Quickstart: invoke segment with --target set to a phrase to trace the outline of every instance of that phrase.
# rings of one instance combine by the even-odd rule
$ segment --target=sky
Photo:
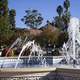
[[[57,15],[56,9],[58,5],[62,5],[63,7],[63,4],[64,0],[8,0],[8,5],[9,9],[15,9],[16,11],[16,27],[25,28],[26,28],[26,25],[23,25],[25,24],[21,21],[21,17],[22,19],[24,15],[25,17],[25,10],[32,9],[34,9],[39,10],[37,11],[41,13],[43,18],[44,18],[42,26],[43,25],[45,25],[47,20],[51,21],[54,19],[52,18],[58,15],[58,13]],[[70,0],[71,5],[70,9],[71,15],[72,17],[76,17],[80,18],[80,0]]]

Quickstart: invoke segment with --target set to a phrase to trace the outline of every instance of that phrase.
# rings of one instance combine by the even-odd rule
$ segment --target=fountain
[[[19,54],[18,58],[16,57],[8,59],[8,57],[4,58],[1,58],[0,62],[1,66],[1,68],[4,67],[2,68],[7,67],[8,68],[13,67],[11,68],[15,67],[15,69],[19,67],[20,68],[21,66],[21,68],[26,67],[30,66],[29,67],[33,66],[31,67],[35,66],[38,67],[36,66],[46,67],[54,64],[56,60],[56,63],[58,63],[63,59],[61,58],[59,59],[55,58],[54,60],[53,56],[46,56],[48,57],[44,56],[46,53],[46,51],[43,51],[40,46],[39,44],[35,43],[34,39],[33,41],[24,41],[26,42],[22,41],[25,43],[22,44],[22,48]],[[25,57],[22,58],[22,55],[26,49],[27,50],[30,49],[30,53],[29,56]],[[17,40],[14,42],[16,46],[16,43],[19,41]],[[12,49],[12,47],[9,48]],[[14,48],[14,45],[13,46]]]
[[[18,59],[16,63],[15,68],[17,68],[20,58],[25,49],[31,48],[30,49],[30,53],[28,57],[27,64],[29,64],[32,58],[34,61],[34,58],[36,58],[35,61],[37,62],[38,61],[39,62],[38,65],[41,64],[42,66],[45,65],[45,68],[47,63],[45,57],[42,56],[47,52],[44,52],[39,45],[35,44],[35,43],[34,39],[33,41],[29,41],[24,45],[23,46],[21,51],[18,57]],[[38,56],[35,56],[36,55]]]
[[[79,51],[80,51],[80,20],[78,18],[75,18],[75,17],[70,19],[69,27],[68,28],[69,39],[68,39],[67,43],[64,43],[62,50],[63,49],[63,52],[65,52],[66,60],[69,65],[71,63],[71,60],[73,59],[73,60],[76,60],[77,63],[77,65],[79,61],[78,62],[79,54],[80,54]],[[71,58],[72,58],[72,59]]]
[[[79,76],[80,72],[80,30],[79,32],[80,28],[80,20],[76,18],[71,18],[70,21],[68,29],[69,38],[67,42],[63,44],[62,51],[63,56],[60,57],[56,56],[58,57],[48,56],[43,56],[47,53],[44,51],[43,51],[41,47],[37,43],[36,44],[34,40],[32,41],[27,41],[27,36],[25,39],[21,44],[22,49],[21,50],[18,57],[12,58],[6,57],[8,58],[2,58],[1,56],[0,60],[0,64],[1,67],[0,72],[0,76],[1,78],[4,74],[4,78],[5,77],[9,78],[8,77],[12,80],[12,78],[15,79],[14,77],[16,77],[16,79],[23,78],[25,78],[24,80],[47,80],[47,79],[52,80],[58,79],[59,77],[59,80],[79,80],[80,78]],[[27,50],[30,49],[30,53],[29,56],[25,57],[22,57],[22,55],[26,49]],[[11,49],[18,43],[22,41],[18,38],[12,45],[9,50]],[[63,64],[62,61],[63,60],[65,59],[67,63]],[[74,65],[70,65],[74,63],[75,63],[76,64],[76,68]],[[6,53],[8,54],[9,51]],[[45,79],[45,76],[47,78]],[[2,65],[3,63],[3,66],[1,66]],[[79,64],[79,68],[78,66]],[[77,62],[74,62],[75,61]],[[5,69],[6,68],[8,69]]]
[[[34,42],[34,41],[29,42],[31,41],[28,42],[23,46],[21,51],[18,57],[18,59],[16,63],[15,68],[16,68],[20,59],[21,55],[26,48],[28,49]]]
[[[63,56],[58,58],[59,57],[55,58],[52,56],[44,56],[46,53],[46,51],[43,51],[40,46],[40,45],[37,44],[34,40],[32,41],[28,41],[27,38],[27,36],[23,42],[21,39],[22,38],[17,38],[17,40],[12,44],[7,53],[8,54],[11,48],[12,49],[17,43],[21,43],[20,45],[22,48],[20,52],[18,57],[14,58],[14,60],[11,60],[14,62],[14,66],[12,67],[18,68],[21,62],[21,65],[24,65],[23,63],[25,62],[26,67],[30,66],[34,67],[31,65],[40,66],[38,65],[45,66],[54,66],[56,64],[62,65],[58,63],[62,62],[60,61],[63,60],[65,57],[67,64],[71,64],[72,63],[72,59],[77,61],[77,64],[80,64],[80,58],[79,60],[80,52],[79,54],[80,50],[80,37],[79,33],[80,34],[79,30],[80,28],[79,19],[75,18],[71,18],[70,21],[68,29],[69,38],[67,42],[68,43],[64,43],[62,48],[63,54],[62,52]],[[27,51],[28,49],[30,50],[29,56],[22,58],[22,55],[26,49]],[[4,60],[0,60],[1,63],[0,64],[4,64],[2,63],[6,64],[7,62],[5,58]],[[23,67],[25,66],[21,66]]]

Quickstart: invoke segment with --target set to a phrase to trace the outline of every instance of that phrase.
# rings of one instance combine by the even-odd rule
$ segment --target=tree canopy
[[[60,18],[63,12],[63,8],[60,4],[57,8],[57,12],[59,16]]]
[[[26,14],[21,20],[27,25],[25,26],[29,26],[31,28],[38,28],[40,24],[41,26],[43,19],[41,14],[36,10],[26,10],[26,12],[25,10]]]
[[[11,28],[11,29],[15,29],[16,25],[15,24],[15,19],[16,13],[15,9],[11,9],[10,11],[9,9],[9,20]]]
[[[10,30],[9,20],[8,11],[8,1],[6,0],[0,0],[0,46],[6,44],[7,44],[7,42],[11,36],[13,32],[14,31]]]
[[[69,9],[70,7],[70,1],[69,0],[65,0],[63,4],[63,8],[61,5],[58,6],[56,10],[58,14],[59,15],[55,17],[54,20],[55,26],[59,28],[60,30],[65,31],[63,30],[67,31],[69,20],[70,22],[70,15],[71,17]]]

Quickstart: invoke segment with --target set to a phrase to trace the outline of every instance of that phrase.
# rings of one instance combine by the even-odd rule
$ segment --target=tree
[[[58,39],[56,43],[56,47],[60,48],[61,47],[62,47],[65,41],[65,44],[68,40],[68,33],[64,31],[61,31],[58,37]]]
[[[25,13],[26,11],[26,15],[21,19],[25,24],[31,28],[36,28],[40,26],[38,25],[41,25],[43,20],[42,15],[36,10],[26,10]]]
[[[16,11],[13,9],[12,8],[9,12],[9,20],[11,28],[11,29],[15,29],[16,25],[15,26],[15,21]]]
[[[63,8],[60,4],[57,8],[57,12],[59,16],[60,18],[63,12]]]
[[[8,14],[8,1],[6,0],[0,0],[0,17],[2,16],[6,16],[4,17],[6,18]]]
[[[55,24],[55,26],[61,30],[63,30],[63,23],[62,19],[63,11],[63,7],[60,5],[59,5],[56,10],[58,14],[59,15],[54,18]]]
[[[63,16],[63,21],[65,25],[65,30],[67,30],[69,21],[70,21],[70,17],[71,15],[69,10],[70,6],[70,1],[69,0],[65,0],[64,2],[64,6],[65,10],[63,15],[62,18]]]
[[[63,20],[62,17],[56,16],[54,19],[55,26],[61,30],[63,30],[64,26]]]
[[[70,1],[69,0],[65,0],[63,6],[64,6],[63,8],[60,4],[57,8],[57,10],[56,10],[59,16],[57,16],[54,18],[55,24],[55,26],[62,30],[63,31],[67,31],[69,20],[70,22],[70,15],[71,17],[69,9],[70,7]]]
[[[35,40],[43,47],[45,47],[49,42],[53,45],[57,42],[59,34],[60,34],[59,29],[55,28],[53,26],[52,27],[50,23],[47,28],[43,30],[43,32],[39,35],[35,37]]]
[[[11,36],[12,35],[12,31],[10,29],[9,22],[8,9],[8,1],[6,0],[0,0],[0,46],[3,45],[5,45]]]
[[[64,7],[66,11],[66,13],[69,9],[70,5],[70,1],[69,0],[65,0],[64,3]]]

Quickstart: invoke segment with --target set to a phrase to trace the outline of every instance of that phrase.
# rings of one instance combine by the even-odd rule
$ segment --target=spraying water
[[[19,55],[16,63],[15,68],[17,68],[20,58],[25,49],[28,48],[26,49],[30,48],[30,54],[29,54],[27,63],[29,64],[30,61],[33,56],[34,56],[38,59],[36,60],[40,61],[41,64],[46,66],[46,60],[47,59],[43,58],[44,52],[39,45],[36,44],[34,40],[33,41],[29,41],[24,45],[23,46],[21,51]],[[35,55],[36,55],[38,56],[36,57]]]
[[[16,44],[21,42],[21,38],[17,38],[11,46],[7,52],[6,55],[7,56],[10,51]]]
[[[45,57],[42,56],[46,53],[41,48],[39,45],[35,44],[32,45],[32,49],[30,50],[31,51],[29,56],[28,63],[30,62],[31,58],[34,56],[37,58],[37,61],[39,61],[39,63],[41,63],[42,66],[45,65],[46,66],[46,64],[47,63]],[[35,55],[37,55],[37,57]],[[35,53],[37,53],[35,54]]]
[[[18,59],[16,63],[15,68],[17,68],[20,58],[23,52],[26,48],[28,49],[33,43],[34,45],[34,40],[32,41],[27,42],[25,45],[24,44],[21,51],[18,57]]]
[[[79,32],[80,28],[80,20],[79,19],[74,17],[75,18],[71,18],[70,21],[68,29],[69,38],[67,43],[64,45],[65,51],[67,55],[67,62],[69,63],[71,58],[75,59],[75,61],[78,55],[78,52],[80,48],[80,30]]]

